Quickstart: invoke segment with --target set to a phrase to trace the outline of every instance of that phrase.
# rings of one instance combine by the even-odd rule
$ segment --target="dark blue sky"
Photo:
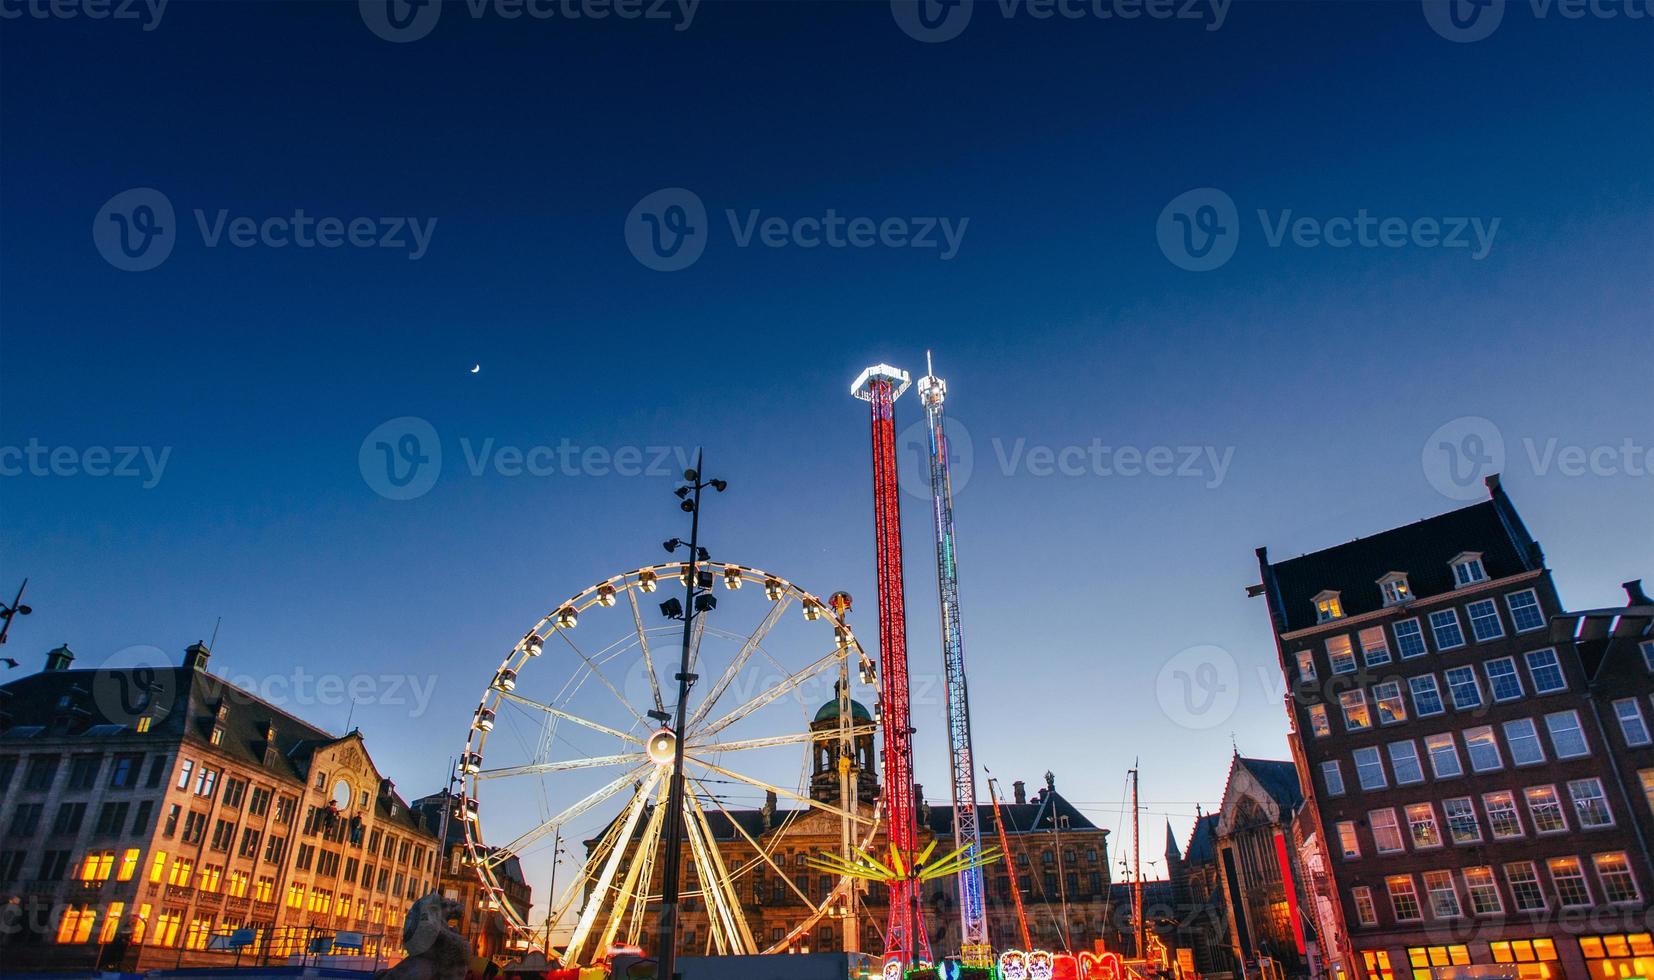
[[[465,454],[479,446],[704,447],[732,491],[708,507],[707,532],[719,557],[774,569],[822,593],[849,588],[872,634],[871,516],[864,408],[846,393],[861,367],[885,360],[920,374],[931,346],[962,429],[957,522],[979,757],[1000,775],[1036,782],[1046,769],[1101,822],[1116,822],[1123,771],[1141,754],[1144,797],[1184,835],[1197,800],[1215,806],[1231,748],[1274,758],[1286,753],[1265,610],[1245,597],[1259,544],[1287,557],[1450,508],[1435,444],[1503,440],[1505,481],[1576,606],[1612,604],[1620,581],[1654,573],[1647,354],[1654,308],[1654,96],[1650,21],[1568,19],[1512,1],[1492,36],[1463,44],[1434,32],[1418,3],[1235,3],[1222,23],[1033,17],[981,0],[959,38],[923,44],[898,28],[889,3],[705,2],[684,31],[663,22],[509,19],[451,2],[427,37],[397,45],[372,34],[357,3],[174,3],[158,24],[23,17],[0,21],[0,330],[0,447],[68,447],[59,472],[0,457],[4,587],[27,575],[36,614],[18,622],[6,651],[34,669],[45,649],[67,640],[86,665],[146,645],[174,655],[224,620],[214,660],[223,672],[407,674],[440,681],[426,711],[373,703],[355,709],[378,762],[413,795],[434,789],[500,654],[555,602],[604,576],[660,559],[659,539],[684,531],[664,476],[470,474]],[[289,217],[435,219],[427,249],[209,246],[195,219]],[[730,217],[818,218],[838,215],[965,222],[958,249],[739,246]],[[1271,246],[1266,224],[1359,217],[1499,223],[1484,257],[1411,239],[1396,247]],[[708,212],[706,252],[688,268],[660,273],[635,260],[624,231],[633,205],[663,187],[692,190]],[[412,501],[382,498],[363,476],[358,451],[376,425],[409,415],[431,423],[445,456],[435,487]],[[1156,243],[1163,208],[1192,188],[1217,188],[1235,204],[1240,237],[1232,259],[1206,272],[1179,268]],[[172,253],[148,272],[115,269],[93,241],[112,196],[148,186],[175,208]],[[1196,448],[1196,476],[1041,474],[1037,452],[1106,446]],[[1240,692],[1235,714],[1187,725],[1162,669],[1201,644],[1221,648]],[[906,498],[913,671],[939,673],[926,500]],[[100,446],[170,451],[159,480],[85,475]],[[940,701],[919,707],[919,775],[937,802],[946,796]],[[338,730],[348,707],[310,702],[293,709]],[[1616,448],[1574,476],[1556,452]],[[903,427],[921,417],[911,395],[897,406]]]

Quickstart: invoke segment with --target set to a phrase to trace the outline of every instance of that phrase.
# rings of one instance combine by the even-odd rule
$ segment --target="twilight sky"
[[[1266,610],[1245,596],[1260,545],[1285,558],[1458,506],[1457,484],[1498,467],[1574,607],[1615,604],[1621,580],[1654,574],[1648,351],[1654,317],[1654,24],[1511,1],[1490,36],[1472,39],[1415,2],[1193,4],[1199,19],[1121,18],[1111,3],[1038,18],[1027,4],[982,0],[929,34],[905,4],[707,2],[671,20],[592,18],[579,6],[511,19],[493,4],[454,2],[399,35],[371,3],[173,3],[158,21],[63,19],[12,3],[0,23],[0,215],[0,590],[27,576],[34,616],[16,621],[6,652],[36,670],[46,649],[68,641],[86,667],[159,649],[174,659],[222,618],[214,669],[253,677],[310,722],[341,731],[351,709],[344,695],[290,690],[295,670],[357,683],[355,715],[377,762],[410,797],[437,789],[493,666],[540,614],[597,579],[663,558],[658,541],[688,531],[670,496],[676,454],[700,444],[731,491],[708,504],[704,529],[716,557],[778,571],[815,591],[851,590],[869,643],[874,600],[866,411],[847,391],[863,366],[887,361],[920,375],[928,346],[950,390],[964,622],[979,760],[1006,781],[1044,773],[1103,825],[1118,826],[1124,771],[1141,755],[1151,853],[1167,816],[1183,839],[1197,805],[1216,806],[1230,753],[1286,757]],[[928,500],[904,497],[919,776],[938,805],[948,795]],[[904,480],[924,489],[918,429],[904,435]],[[407,487],[384,465],[441,450]],[[897,404],[901,428],[923,418],[911,393]]]

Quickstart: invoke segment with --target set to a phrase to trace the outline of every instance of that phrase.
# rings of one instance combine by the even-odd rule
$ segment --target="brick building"
[[[1350,975],[1376,978],[1445,976],[1473,964],[1524,977],[1646,976],[1651,949],[1646,914],[1654,882],[1649,850],[1650,805],[1635,781],[1651,763],[1645,748],[1626,749],[1625,734],[1646,739],[1649,684],[1644,646],[1647,618],[1589,662],[1571,633],[1550,626],[1564,612],[1542,553],[1495,476],[1484,502],[1301,557],[1275,563],[1259,548],[1259,565],[1280,661],[1288,686],[1292,755],[1316,825],[1303,838],[1318,841],[1325,873],[1316,899],[1330,901]]]
[[[359,731],[336,737],[208,673],[208,648],[194,644],[180,667],[74,670],[74,656],[65,646],[49,653],[44,670],[0,686],[0,916],[0,955],[12,968],[114,966],[136,969],[225,963],[233,937],[242,963],[275,961],[323,943],[335,954],[383,963],[399,958],[401,920],[412,902],[430,890],[435,877],[436,841],[371,762]]]
[[[488,908],[488,899],[476,870],[468,861],[464,826],[454,811],[454,797],[447,790],[414,800],[411,806],[420,816],[426,829],[435,837],[444,837],[438,886],[445,896],[458,902],[464,912],[458,928],[470,941],[478,956],[491,959],[519,955],[527,948],[526,944],[514,947],[503,914],[496,908]],[[498,866],[496,873],[506,892],[505,899],[520,916],[527,920],[532,908],[532,889],[524,877],[520,860],[513,855]]]

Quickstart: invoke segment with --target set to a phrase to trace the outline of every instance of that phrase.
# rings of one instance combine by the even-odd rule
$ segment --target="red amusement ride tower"
[[[865,369],[852,386],[852,395],[871,404],[880,662],[880,693],[883,735],[883,786],[890,844],[911,865],[917,838],[913,777],[912,735],[905,630],[905,607],[899,496],[893,403],[912,383],[907,372],[882,364]],[[931,956],[923,921],[918,882],[910,879],[890,881],[889,918],[884,957],[886,977],[898,975],[915,962],[930,962]]]

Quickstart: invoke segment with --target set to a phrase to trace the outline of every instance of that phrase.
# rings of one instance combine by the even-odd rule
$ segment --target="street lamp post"
[[[713,608],[716,603],[709,587],[702,588],[699,579],[698,563],[709,558],[698,542],[701,493],[708,486],[721,493],[728,485],[719,479],[701,480],[702,454],[698,451],[696,468],[684,471],[685,484],[676,490],[681,509],[691,514],[691,534],[689,542],[684,606],[679,612],[683,620],[680,669],[675,678],[678,683],[678,697],[672,730],[674,749],[665,832],[662,905],[659,922],[659,951],[657,973],[658,980],[674,980],[675,948],[677,935],[684,796],[684,736],[687,696],[696,676],[690,673],[693,623],[697,615]],[[666,550],[674,553],[683,542],[675,538],[664,543]],[[651,712],[651,716],[665,723],[665,712]],[[663,610],[669,616],[675,615],[663,603]]]

